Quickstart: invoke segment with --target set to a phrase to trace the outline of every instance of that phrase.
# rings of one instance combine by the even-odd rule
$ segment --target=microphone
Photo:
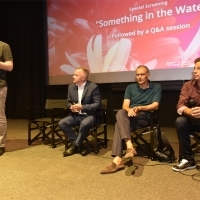
[[[194,100],[192,99],[190,99],[189,102],[189,106],[192,108],[196,106],[196,104]]]

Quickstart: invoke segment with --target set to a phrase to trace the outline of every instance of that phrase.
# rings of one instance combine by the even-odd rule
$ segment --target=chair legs
[[[44,121],[41,126],[36,122],[29,122],[28,125],[28,145],[30,145],[36,140],[42,139],[40,140],[45,141],[46,138],[49,143],[50,143],[52,148],[54,148],[58,145],[57,144],[55,140],[55,134],[60,140],[59,144],[60,143],[65,141],[64,140],[60,134],[57,132],[60,130],[56,129],[59,127],[57,125],[55,126],[51,124],[52,125],[47,125]],[[31,137],[32,133],[33,130],[37,130],[39,131],[33,138]],[[46,132],[49,127],[50,130],[47,132]],[[34,126],[34,127],[31,126],[35,125]]]
[[[67,136],[65,136],[64,145],[65,143],[65,149],[66,151],[69,147],[69,140]]]
[[[96,128],[93,133],[91,135],[93,136],[94,140],[93,145],[94,143],[94,153],[97,154],[99,153],[99,144],[100,142],[100,146],[104,148],[107,148],[107,126],[105,125],[104,124],[103,129],[102,131],[98,132]],[[104,139],[103,137],[103,141],[102,143],[102,139],[98,138],[99,135],[102,135],[103,133]]]
[[[133,141],[141,151],[142,151],[150,158],[151,158],[150,143],[148,142],[143,138],[142,137],[142,132],[141,134],[137,134],[133,139]],[[141,140],[141,142],[138,141]]]
[[[85,142],[87,143],[91,143],[92,141],[92,148],[94,153],[97,154],[99,153],[99,142],[101,146],[101,147],[106,148],[107,148],[107,126],[103,126],[103,130],[99,132],[98,131],[96,128],[92,128],[89,133],[88,136],[92,135],[93,139],[91,142],[88,138],[85,138]],[[66,135],[65,138],[65,142],[64,140],[65,146],[65,150],[68,149],[69,145],[69,140]],[[78,133],[78,127],[74,127],[74,131]],[[103,139],[98,138],[100,137],[97,137],[101,135],[103,135]],[[102,141],[103,140],[103,143]]]
[[[193,139],[195,141],[192,145],[192,147],[191,145],[194,154],[199,153],[200,151],[200,135],[199,135],[195,132],[194,132],[190,134],[192,140]],[[179,142],[179,163],[182,159],[181,146]]]
[[[35,140],[42,139],[42,141],[44,141],[46,136],[45,137],[44,130],[42,128],[42,126],[39,126],[38,123],[34,122],[34,124],[33,122],[29,122],[28,125],[28,145],[31,145]],[[32,139],[31,136],[31,131],[32,131],[34,130],[38,130],[39,131]],[[32,125],[33,124],[35,125],[33,128]]]
[[[146,156],[152,160],[155,160],[154,146],[155,140],[155,127],[148,127],[144,128],[141,128],[143,129],[136,131],[138,132],[133,132],[131,133],[133,142],[137,145],[137,146]],[[150,140],[148,141],[144,138],[144,134],[150,134]]]
[[[194,154],[195,153],[200,152],[200,136],[196,133],[195,132],[192,134],[192,138],[193,138],[195,142],[192,146]]]

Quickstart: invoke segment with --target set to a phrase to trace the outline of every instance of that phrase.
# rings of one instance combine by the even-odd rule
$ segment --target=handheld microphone
[[[190,99],[189,102],[189,106],[192,108],[196,106],[196,104],[194,100],[192,99]]]

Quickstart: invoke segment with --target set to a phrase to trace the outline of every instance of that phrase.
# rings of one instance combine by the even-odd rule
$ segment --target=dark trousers
[[[200,130],[200,119],[198,119],[186,116],[179,116],[176,120],[175,124],[177,133],[177,135],[180,145],[180,149],[182,157],[183,158],[187,160],[192,161],[194,160],[194,156],[192,151],[191,142],[190,136],[191,132],[199,132]]]
[[[143,112],[138,113],[136,117],[128,117],[128,113],[124,109],[120,109],[116,114],[116,118],[115,129],[113,140],[112,152],[111,154],[113,157],[116,156],[122,157],[123,153],[122,141],[123,139],[127,139],[131,140],[131,136],[130,132],[142,127],[148,126],[149,125],[150,117],[149,113]]]
[[[88,135],[89,131],[93,126],[94,120],[94,116],[92,115],[88,116],[76,114],[72,116],[71,115],[64,118],[65,119],[60,120],[58,125],[67,137],[69,138],[70,142],[75,144],[76,146],[81,147],[84,140]],[[79,126],[79,132],[77,135],[71,127],[75,127],[73,126]]]

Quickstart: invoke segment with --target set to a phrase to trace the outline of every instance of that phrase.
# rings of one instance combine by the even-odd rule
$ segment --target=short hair
[[[140,68],[145,68],[148,73],[149,73],[149,70],[147,66],[143,65],[139,65],[136,69],[136,70]]]
[[[194,64],[197,64],[195,63],[200,62],[200,57],[199,57],[194,60]]]
[[[86,78],[88,78],[89,74],[89,70],[85,67],[81,66],[76,69],[77,70],[81,69],[84,73]]]

